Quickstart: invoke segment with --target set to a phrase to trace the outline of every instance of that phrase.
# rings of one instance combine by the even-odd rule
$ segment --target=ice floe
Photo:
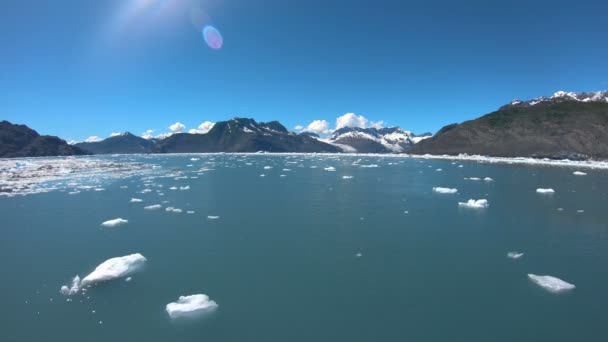
[[[461,207],[476,209],[480,209],[489,207],[489,202],[485,199],[480,199],[478,200],[470,199],[466,202],[458,202],[458,205]]]
[[[552,194],[556,192],[551,188],[539,188],[535,190],[537,191],[536,192],[540,194]]]
[[[101,225],[105,227],[115,227],[129,223],[127,222],[129,221],[121,218],[117,218],[115,219],[109,220],[102,223]]]
[[[336,168],[334,167],[329,166],[331,167],[325,167],[324,170],[327,171],[333,172],[336,171]]]
[[[165,208],[165,211],[168,212],[178,213],[182,213],[182,209],[176,208],[170,206],[170,207]]]
[[[433,192],[444,194],[452,194],[457,193],[458,190],[455,188],[437,187],[433,187]]]
[[[361,168],[376,168],[380,167],[376,164],[369,164],[365,165],[360,165]]]
[[[180,296],[176,302],[172,302],[166,305],[166,311],[171,318],[190,317],[203,313],[211,311],[218,307],[217,303],[204,294],[193,294],[195,295],[184,296]]]
[[[579,176],[583,176],[587,175],[587,173],[579,171],[575,171],[574,170],[573,175]]]
[[[528,274],[529,279],[536,284],[541,287],[550,292],[555,293],[560,293],[571,290],[575,289],[575,285],[567,282],[559,278],[547,275],[542,275]]]
[[[509,252],[507,253],[507,257],[513,259],[518,259],[520,258],[525,254],[521,252],[512,251],[514,252]]]
[[[138,203],[143,201],[142,199],[136,198],[131,198],[130,202],[133,203]]]
[[[73,295],[82,290],[84,291],[88,287],[98,283],[128,276],[140,270],[145,264],[147,260],[144,256],[138,253],[130,255],[112,258],[105,261],[97,266],[94,271],[81,280],[78,276],[74,277],[72,281],[71,286],[65,285],[61,287],[60,292],[65,295]]]
[[[484,180],[486,182],[492,182],[493,180],[493,179],[489,177],[485,177]]]
[[[146,210],[157,210],[162,208],[162,205],[158,204],[154,205],[146,206],[143,208]]]
[[[341,179],[352,179],[353,177],[354,176],[345,175],[341,177],[343,178]]]
[[[220,218],[220,216],[214,216],[210,215],[206,217],[210,220],[216,220]]]

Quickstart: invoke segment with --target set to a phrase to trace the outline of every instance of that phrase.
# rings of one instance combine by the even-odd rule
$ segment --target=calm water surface
[[[227,155],[138,156],[108,157],[159,165],[152,173],[102,183],[103,190],[69,195],[70,187],[47,193],[1,198],[0,281],[0,341],[496,341],[608,341],[608,172],[589,170],[587,176],[574,176],[572,168],[512,166],[381,157]],[[71,296],[71,303],[58,290],[75,275],[85,276],[106,259],[141,252],[148,260],[145,269],[133,275],[130,282],[120,279],[94,286],[84,295]],[[164,306],[182,295],[204,293],[219,304],[219,309],[196,319],[170,320]],[[576,285],[570,293],[552,294],[528,281],[527,273],[554,275]],[[487,198],[490,208],[478,210],[457,207],[459,200]],[[160,204],[182,209],[182,213],[143,210],[144,205]],[[129,220],[128,224],[114,228],[101,228],[101,222],[119,217]],[[431,189],[439,186],[459,189],[457,194],[436,194]],[[505,257],[510,250],[526,253],[519,261]],[[538,195],[536,188],[555,188],[555,195]],[[464,180],[469,177],[492,177],[492,182]],[[129,203],[132,197],[144,199],[142,203]],[[323,170],[335,166],[336,172]],[[210,221],[208,215],[221,217]]]

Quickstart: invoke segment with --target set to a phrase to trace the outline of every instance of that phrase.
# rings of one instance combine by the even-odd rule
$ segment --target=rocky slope
[[[346,127],[334,131],[330,138],[323,141],[343,147],[346,146],[353,149],[347,152],[370,153],[402,153],[406,151],[419,141],[424,139],[430,137],[430,134],[425,136],[417,136],[409,131],[405,131],[398,127],[382,128],[360,128]]]
[[[445,126],[431,138],[423,141],[411,148],[410,153],[417,154],[444,154],[455,155],[463,153],[505,157],[528,157],[562,159],[586,159],[590,158],[603,159],[608,158],[608,92],[580,93],[557,92],[551,97],[543,97],[527,101],[516,100],[494,112],[473,120],[462,123]]]
[[[157,145],[157,141],[153,139],[146,139],[134,135],[128,132],[102,140],[98,142],[83,142],[75,144],[75,146],[95,154],[122,154],[145,153],[151,153]]]
[[[185,133],[175,134],[158,142],[153,152],[166,153],[205,152],[256,152],[260,151],[271,152],[342,152],[338,147],[322,142],[308,135],[297,134],[289,131],[277,121],[265,123],[259,123],[252,119],[244,118],[235,118],[231,120],[216,123],[207,134],[193,134]]]
[[[19,125],[13,124],[7,121],[0,121],[0,157],[4,158],[23,157],[61,156],[74,155],[83,155],[88,153],[77,147],[69,145],[66,141],[54,136],[41,136],[36,131],[31,129],[25,125]]]

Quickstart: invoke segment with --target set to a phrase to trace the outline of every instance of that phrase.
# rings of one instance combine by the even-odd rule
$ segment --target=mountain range
[[[525,101],[515,100],[493,112],[476,119],[457,124],[446,125],[434,135],[428,133],[417,135],[398,127],[376,128],[343,127],[332,132],[329,136],[323,137],[307,132],[296,133],[288,130],[277,121],[260,122],[247,118],[235,118],[217,123],[206,133],[177,133],[161,139],[157,138],[146,139],[127,132],[119,134],[98,142],[84,142],[71,145],[56,137],[38,135],[35,131],[23,125],[14,125],[6,121],[0,122],[0,157],[9,157],[92,154],[217,152],[321,152],[441,154],[457,155],[462,153],[492,156],[552,158],[561,159],[608,159],[608,91],[589,93],[556,92],[552,97],[542,97]]]

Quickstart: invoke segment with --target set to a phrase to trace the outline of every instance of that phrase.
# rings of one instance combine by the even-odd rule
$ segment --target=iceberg
[[[461,207],[476,209],[480,209],[489,207],[489,202],[485,199],[480,199],[478,200],[470,199],[466,202],[460,202],[457,204]]]
[[[553,189],[549,188],[540,188],[536,189],[536,192],[540,194],[553,194],[555,191]]]
[[[433,192],[444,194],[453,194],[457,192],[458,190],[455,188],[436,187],[433,187]]]
[[[212,311],[218,307],[217,303],[204,294],[193,294],[195,295],[184,296],[180,296],[176,302],[172,302],[166,305],[166,311],[172,319],[182,317],[188,317],[207,312]]]
[[[579,171],[575,171],[574,173],[573,171],[573,175],[579,176],[583,176],[587,175],[587,173]]]
[[[529,279],[536,284],[541,287],[550,292],[555,293],[560,293],[571,290],[575,289],[575,285],[567,282],[559,278],[547,275],[542,275],[528,274]]]
[[[524,253],[513,251],[514,252],[509,252],[507,253],[507,257],[513,259],[517,259],[521,258],[524,254]]]
[[[101,225],[105,227],[116,227],[128,223],[128,220],[123,219],[121,218],[117,218],[115,219],[109,220],[102,223]]]

